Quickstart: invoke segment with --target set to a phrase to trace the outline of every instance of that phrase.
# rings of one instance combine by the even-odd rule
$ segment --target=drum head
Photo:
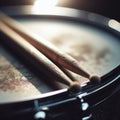
[[[120,52],[120,36],[119,32],[120,25],[117,21],[106,18],[102,16],[87,12],[83,11],[78,11],[73,9],[61,8],[55,8],[51,10],[47,11],[42,11],[44,12],[39,11],[35,12],[33,8],[29,6],[25,7],[12,7],[0,8],[9,15],[29,29],[33,32],[42,36],[51,42],[61,50],[65,52],[75,58],[85,70],[91,74],[96,74],[102,77],[102,81],[97,85],[93,85],[89,84],[87,79],[84,78],[79,75],[72,73],[78,81],[79,80],[83,87],[83,89],[80,93],[76,95],[76,94],[71,97],[76,96],[81,99],[84,95],[85,99],[86,99],[97,93],[103,92],[109,86],[118,80],[119,73],[120,57],[119,50]],[[58,99],[66,99],[66,95],[69,98],[66,87],[65,85],[56,82],[52,82],[49,77],[41,72],[39,72],[32,67],[18,55],[14,54],[14,51],[9,51],[9,48],[6,48],[6,46],[1,44],[0,47],[0,97],[0,101],[1,105],[4,103],[10,103],[13,105],[17,100],[17,103],[22,103],[26,102],[29,103],[30,101],[35,102],[36,99],[39,99],[41,102],[50,100],[58,97]],[[97,100],[97,103],[110,95],[106,93],[101,99],[99,98],[93,102],[89,102],[94,105]]]

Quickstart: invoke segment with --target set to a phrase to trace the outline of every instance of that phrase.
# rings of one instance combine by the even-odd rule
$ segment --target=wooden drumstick
[[[73,83],[60,69],[47,58],[42,54],[33,46],[25,40],[19,35],[7,26],[4,23],[0,22],[0,32],[9,38],[10,38],[9,40],[7,39],[3,41],[7,41],[8,44],[15,48],[15,50],[19,51],[19,53],[20,53],[33,64],[38,68],[41,67],[43,72],[49,76],[53,78],[53,80],[56,80],[66,85],[71,86],[73,85]]]
[[[90,74],[89,74],[80,67],[78,62],[73,58],[67,54],[66,54],[60,50],[58,49],[52,44],[48,41],[26,29],[18,23],[9,17],[2,13],[0,13],[0,19],[1,17],[0,21],[4,22],[6,24],[18,33],[23,37],[30,43],[43,53],[43,54],[53,61],[59,64],[67,69],[68,69],[78,74],[87,78],[91,77],[90,76]]]
[[[84,69],[80,67],[78,62],[73,58],[67,54],[66,54],[58,49],[52,44],[48,41],[44,39],[30,31],[29,31],[22,26],[14,20],[2,13],[0,13],[1,18],[0,21],[4,22],[6,24],[14,30],[24,38],[35,47],[39,50],[46,56],[50,59],[55,63],[59,64],[59,65],[68,69],[80,75],[89,79],[91,80],[89,81],[100,81],[100,78],[97,76],[91,76],[90,74],[83,70]]]

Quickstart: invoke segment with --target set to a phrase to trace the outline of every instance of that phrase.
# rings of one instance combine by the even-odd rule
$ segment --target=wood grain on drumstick
[[[11,46],[16,48],[14,49],[20,52],[18,53],[20,53],[25,57],[37,67],[41,67],[43,72],[49,76],[53,78],[53,80],[56,80],[66,85],[71,86],[73,83],[60,69],[47,58],[39,51],[33,46],[25,40],[19,35],[14,31],[4,24],[5,23],[0,22],[0,32],[9,38],[11,39],[8,40],[7,38],[6,40],[8,44],[13,45]]]
[[[30,43],[34,46],[39,50],[46,56],[51,60],[58,64],[59,64],[63,67],[84,77],[89,78],[90,78],[90,74],[83,70],[83,68],[81,68],[78,62],[73,58],[67,54],[66,54],[60,50],[58,49],[52,44],[48,41],[30,31],[26,29],[21,25],[14,20],[2,13],[0,13],[0,17],[1,17],[0,21],[4,22],[6,24],[18,33],[23,37]]]
[[[0,17],[1,17],[0,21],[4,22],[7,25],[12,29],[19,34],[24,38],[31,44],[39,50],[46,56],[55,63],[59,64],[59,66],[63,67],[72,71],[73,72],[74,72],[80,75],[89,79],[91,83],[95,84],[101,81],[101,78],[99,76],[95,75],[91,75],[84,70],[84,69],[80,67],[78,62],[73,58],[67,54],[66,54],[60,50],[58,49],[52,44],[46,40],[42,38],[36,34],[35,34],[22,26],[21,24],[17,23],[17,22],[6,15],[0,12]],[[67,71],[64,68],[64,72],[67,73],[70,78],[73,78],[71,74]]]

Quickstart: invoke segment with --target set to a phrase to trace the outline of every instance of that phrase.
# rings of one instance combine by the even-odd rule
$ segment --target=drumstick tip
[[[72,82],[71,86],[70,84],[69,92],[72,93],[79,93],[81,91],[82,87],[81,87],[79,82],[75,81],[76,82]]]
[[[97,75],[91,75],[89,78],[89,79],[92,84],[96,84],[100,82],[101,80],[101,78]]]

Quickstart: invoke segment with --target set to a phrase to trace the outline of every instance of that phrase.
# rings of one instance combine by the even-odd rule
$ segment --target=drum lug
[[[41,119],[45,119],[46,117],[46,113],[44,111],[40,111],[36,113],[35,113],[34,117],[36,120]]]
[[[91,120],[92,118],[92,112],[91,114],[89,107],[90,109],[89,103],[84,100],[84,95],[86,94],[82,94],[78,96],[78,98],[81,103],[82,117],[82,119],[80,120]]]
[[[48,112],[49,112],[49,108],[47,107],[41,107],[43,108],[39,108],[41,109],[37,111],[34,115],[34,119],[37,120],[44,120],[48,119],[47,111]]]
[[[36,111],[34,115],[34,119],[37,120],[42,120],[46,119],[47,114],[46,111],[48,111],[48,107],[42,107],[40,110],[39,107],[39,102],[40,101],[36,100],[34,102],[35,109]]]
[[[45,120],[47,116],[47,114],[45,110],[41,110],[37,112],[34,114],[34,119],[37,120]]]

